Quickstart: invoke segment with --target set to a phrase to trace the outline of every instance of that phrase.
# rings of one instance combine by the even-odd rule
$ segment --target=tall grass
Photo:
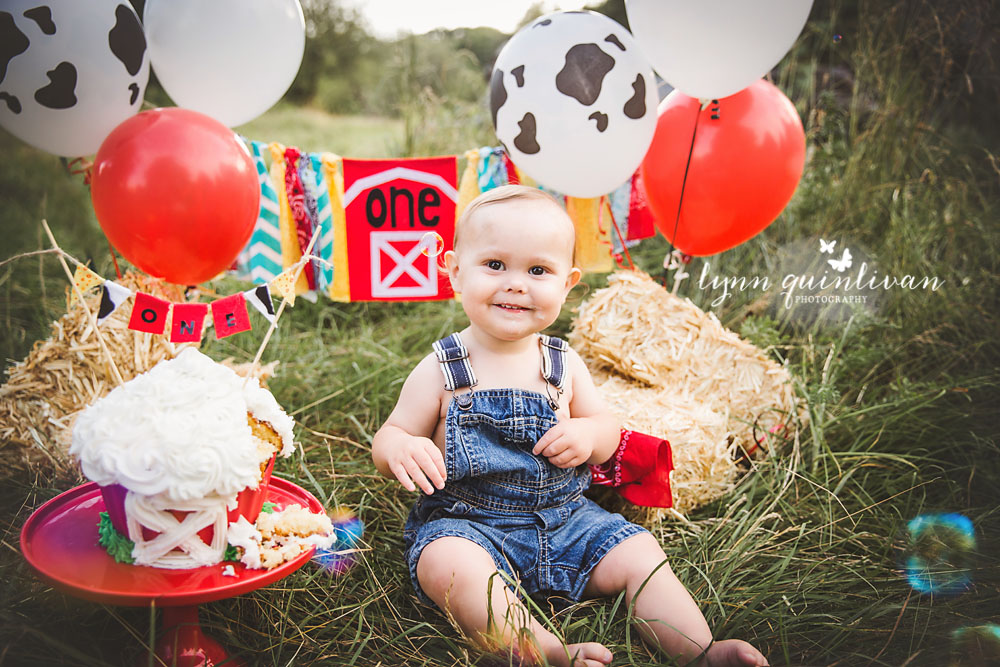
[[[998,441],[998,275],[997,175],[986,126],[947,124],[934,103],[962,111],[954,89],[932,77],[942,53],[923,48],[930,34],[945,44],[955,21],[923,3],[899,3],[888,8],[860,5],[817,5],[806,33],[774,76],[805,117],[810,153],[802,183],[787,210],[764,233],[734,250],[692,264],[680,292],[788,364],[810,412],[809,426],[749,470],[731,494],[681,520],[665,521],[656,531],[675,571],[701,605],[717,637],[742,637],[763,648],[774,665],[943,665],[952,659],[954,629],[996,621],[1000,594],[996,486],[1000,476]],[[301,301],[281,321],[266,357],[282,361],[270,388],[297,421],[302,451],[275,471],[312,491],[329,506],[351,507],[367,524],[361,561],[348,575],[333,579],[309,566],[267,589],[202,606],[202,624],[251,664],[422,665],[488,664],[485,656],[469,647],[442,616],[415,602],[403,562],[401,528],[414,496],[375,474],[368,452],[371,436],[387,416],[407,373],[436,339],[466,323],[458,304],[312,304]],[[35,579],[16,551],[17,531],[34,508],[82,479],[38,466],[13,469],[0,488],[0,499],[7,510],[0,561],[0,663],[116,665],[146,659],[150,611],[99,606],[57,593]],[[776,291],[740,291],[713,307],[720,291],[696,285],[702,261],[720,275],[780,275],[780,251],[823,237],[864,248],[883,274],[937,275],[946,281],[942,291],[889,291],[877,307],[833,323],[786,316]],[[93,229],[83,190],[60,174],[58,164],[0,136],[17,155],[21,169],[0,171],[5,203],[4,228],[29,250],[43,200],[63,242],[84,253],[102,251],[92,232],[74,241],[72,229]],[[921,594],[909,587],[901,571],[907,521],[920,513],[958,511],[973,519],[979,543],[970,590],[954,596]],[[542,604],[541,614],[570,641],[605,641],[621,665],[663,664],[637,640],[636,627],[622,598],[554,610]],[[5,318],[23,333],[6,348],[15,359],[61,309],[61,278],[30,259],[2,267]],[[250,360],[260,339],[247,334],[205,344],[209,355]],[[659,276],[666,242],[646,241],[632,251],[639,267]],[[309,127],[315,116],[286,110],[282,125]],[[838,65],[850,75],[844,88],[831,88],[823,79]],[[568,304],[554,329],[565,334],[577,302]],[[424,140],[448,142],[448,127]],[[588,276],[592,289],[603,285],[604,276]],[[234,283],[218,286],[224,294],[238,289]]]

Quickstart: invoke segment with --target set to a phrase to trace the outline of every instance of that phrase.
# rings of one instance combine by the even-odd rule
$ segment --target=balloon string
[[[690,166],[701,112],[701,107],[697,112],[685,168],[680,194],[673,232],[670,240],[671,250],[675,248],[675,243],[683,201],[684,194]]]
[[[108,240],[109,250],[112,258],[117,277],[120,281],[123,277],[123,276],[119,266],[114,248],[109,238]]]
[[[615,218],[613,208],[608,203],[608,209],[612,225],[622,246],[625,256],[628,261],[630,270],[635,270],[635,266],[630,255],[627,245]]]

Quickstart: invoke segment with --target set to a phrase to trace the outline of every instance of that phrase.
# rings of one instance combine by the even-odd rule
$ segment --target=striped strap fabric
[[[432,344],[439,363],[439,367],[444,375],[446,390],[451,391],[461,388],[477,386],[478,382],[470,364],[468,351],[457,332]]]
[[[251,280],[255,283],[268,283],[283,270],[282,262],[280,224],[280,207],[277,194],[271,182],[263,151],[267,147],[258,141],[249,141],[254,164],[257,170],[261,191],[259,214],[248,247],[248,266]]]
[[[566,377],[565,360],[568,349],[568,343],[562,339],[541,334],[540,339],[542,358],[541,373],[546,382],[561,392],[563,389]]]

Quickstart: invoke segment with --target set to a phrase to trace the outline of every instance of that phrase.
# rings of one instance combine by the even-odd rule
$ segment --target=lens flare
[[[918,593],[957,594],[967,589],[971,583],[971,572],[976,544],[975,534],[972,521],[959,513],[920,515],[910,520],[906,527],[908,545],[903,556],[903,565],[908,582]]]
[[[357,555],[356,545],[363,535],[364,531],[363,522],[352,514],[342,512],[332,517],[335,537],[334,542],[327,548],[317,549],[313,556],[312,560],[329,573],[335,576],[343,575],[356,561]]]

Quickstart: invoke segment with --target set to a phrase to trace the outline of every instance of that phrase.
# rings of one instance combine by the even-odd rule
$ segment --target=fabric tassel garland
[[[261,189],[260,208],[257,221],[248,246],[248,264],[251,281],[257,283],[267,283],[280,273],[283,268],[281,242],[280,215],[280,201],[270,178],[264,156],[266,146],[260,142],[250,141],[251,154],[256,168]]]
[[[287,147],[284,152],[285,164],[285,180],[286,192],[290,209],[296,232],[300,255],[302,254],[312,238],[313,226],[310,219],[304,190],[299,174],[298,167],[301,155],[300,151],[293,147]],[[312,264],[308,263],[303,266],[302,273],[305,277],[309,290],[316,290],[316,281]]]

